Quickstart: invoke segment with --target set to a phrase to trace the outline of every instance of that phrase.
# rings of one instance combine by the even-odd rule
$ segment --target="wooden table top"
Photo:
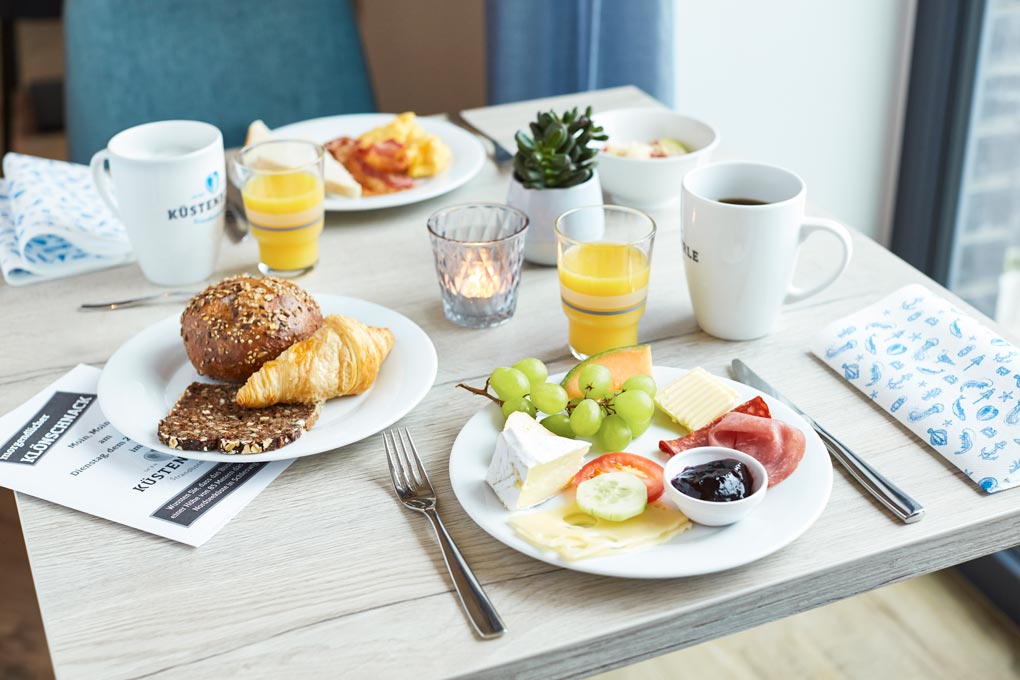
[[[964,304],[867,237],[854,233],[855,256],[848,272],[824,293],[786,309],[776,332],[761,340],[733,344],[700,333],[694,321],[683,275],[678,206],[652,212],[659,226],[642,341],[652,342],[656,364],[707,369],[724,375],[732,357],[741,357],[887,476],[928,507],[925,520],[909,526],[894,520],[837,466],[831,500],[817,523],[792,545],[751,565],[715,575],[659,581],[636,581],[586,575],[550,566],[507,549],[472,523],[451,493],[447,471],[448,452],[459,429],[482,404],[452,385],[462,380],[482,382],[492,367],[534,354],[558,372],[570,365],[554,268],[525,267],[517,312],[509,324],[490,330],[459,329],[444,318],[424,221],[444,204],[504,200],[510,171],[488,164],[474,181],[449,195],[401,209],[329,216],[319,267],[300,282],[309,290],[364,298],[407,314],[431,336],[439,353],[439,374],[431,393],[400,424],[412,429],[438,492],[446,525],[510,628],[504,637],[491,641],[475,640],[459,608],[428,522],[395,502],[379,436],[325,455],[299,459],[205,546],[195,549],[20,494],[19,508],[54,665],[60,678],[389,677],[413,668],[415,677],[580,677],[688,646],[1008,547],[1017,541],[1020,493],[984,494],[958,471],[808,353],[813,331],[906,283],[920,282]],[[170,305],[88,314],[75,311],[80,302],[114,299],[155,290],[133,265],[74,278],[19,288],[1,286],[0,412],[11,410],[79,362],[101,365],[121,343],[152,323],[181,310]],[[596,110],[656,103],[632,87],[480,110],[469,118],[507,141],[540,106],[594,103]],[[833,244],[819,237],[803,249],[797,277],[809,280],[825,272]],[[219,275],[255,270],[255,245],[224,246]]]

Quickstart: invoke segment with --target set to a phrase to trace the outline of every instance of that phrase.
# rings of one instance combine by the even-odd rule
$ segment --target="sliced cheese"
[[[506,507],[511,510],[525,509],[536,505],[555,495],[568,484],[582,466],[584,456],[590,447],[590,443],[569,439],[555,435],[525,413],[517,412],[511,414],[497,440],[495,451],[485,479]]]
[[[324,155],[324,176],[325,190],[329,193],[337,194],[352,198],[359,198],[362,194],[362,187],[339,161],[334,158],[328,150]]]
[[[510,526],[525,540],[537,547],[556,551],[563,559],[572,560],[618,554],[638,548],[658,544],[691,527],[691,522],[684,514],[661,503],[650,504],[642,514],[621,522],[614,522],[596,518],[581,511],[574,502],[552,510],[514,515],[509,521]]]
[[[351,175],[342,164],[337,161],[327,150],[323,156],[324,185],[326,192],[354,198],[361,197],[362,187]],[[248,146],[276,139],[271,131],[261,119],[250,123],[244,145]],[[258,161],[271,168],[283,168],[292,167],[297,164],[279,149],[267,149],[259,155]]]
[[[680,425],[692,431],[699,429],[730,410],[737,404],[738,395],[734,390],[699,366],[689,371],[658,391],[654,399],[659,408]]]
[[[252,122],[248,128],[245,141],[245,146],[249,146],[267,141],[271,141],[273,138],[272,132],[264,122],[260,119]]]

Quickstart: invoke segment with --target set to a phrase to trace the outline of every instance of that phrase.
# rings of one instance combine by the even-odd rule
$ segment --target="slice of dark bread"
[[[196,451],[218,451],[234,454],[259,453],[281,448],[302,436],[317,420],[321,405],[280,404],[258,409],[245,408],[238,405],[235,400],[239,385],[195,383],[188,386],[168,415],[158,423],[158,436],[160,441],[173,449]]]

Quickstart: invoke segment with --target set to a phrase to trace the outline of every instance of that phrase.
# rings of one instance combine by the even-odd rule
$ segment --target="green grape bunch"
[[[508,367],[495,367],[482,389],[461,383],[457,386],[498,403],[505,418],[516,412],[523,412],[535,419],[539,413],[546,414],[539,422],[550,432],[563,437],[597,437],[606,451],[620,451],[647,430],[654,415],[656,384],[650,375],[634,375],[627,379],[619,390],[612,390],[613,376],[607,367],[593,363],[584,366],[578,374],[578,383],[582,396],[571,400],[562,385],[548,381],[548,369],[541,360],[529,356]]]

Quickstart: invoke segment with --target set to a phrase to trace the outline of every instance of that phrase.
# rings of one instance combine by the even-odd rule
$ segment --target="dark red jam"
[[[696,499],[719,502],[727,502],[739,500],[751,495],[753,488],[753,479],[747,466],[742,462],[732,459],[724,459],[686,468],[671,480],[672,485],[681,493]]]

